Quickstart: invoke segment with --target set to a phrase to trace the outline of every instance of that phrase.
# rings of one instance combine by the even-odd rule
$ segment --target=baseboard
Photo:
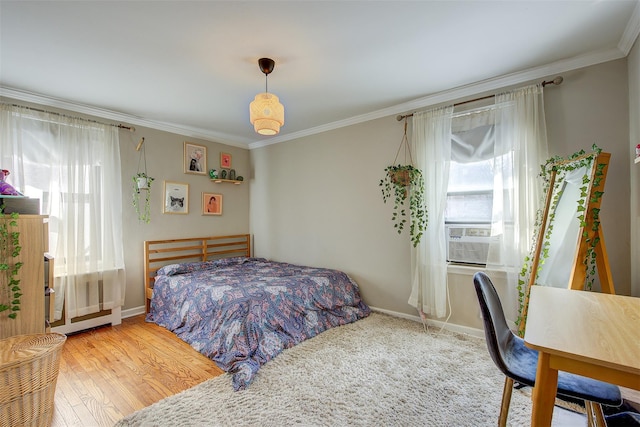
[[[121,317],[122,319],[142,314],[145,314],[145,307],[144,305],[142,306],[136,307],[124,310],[121,311]]]
[[[479,329],[439,321],[431,319],[427,319],[427,324],[439,329],[443,328],[449,331],[468,335],[480,338],[484,338],[484,331]],[[369,307],[374,311],[417,322],[422,323],[421,317],[407,314],[379,308],[375,307]],[[140,306],[121,311],[121,317],[122,319],[146,313],[145,312],[145,306]]]
[[[440,329],[445,329],[452,332],[464,334],[479,338],[485,338],[484,331],[479,329],[469,327],[431,319],[426,320],[427,325]],[[412,315],[369,306],[373,311],[382,313],[397,317],[406,319],[421,323],[423,322],[420,317],[416,315]]]

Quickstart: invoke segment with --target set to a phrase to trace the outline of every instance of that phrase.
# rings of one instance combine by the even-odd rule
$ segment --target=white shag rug
[[[116,426],[429,426],[496,426],[498,418],[504,379],[490,358],[483,339],[445,332],[438,336],[435,331],[425,332],[421,324],[373,312],[369,317],[352,324],[332,329],[285,351],[263,366],[248,390],[233,392],[229,375],[219,376],[132,414],[119,421]],[[523,426],[530,424],[531,402],[527,396],[514,389],[509,415],[509,426]]]

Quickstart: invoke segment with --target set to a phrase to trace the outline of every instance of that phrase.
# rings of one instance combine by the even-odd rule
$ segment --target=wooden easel
[[[612,278],[601,223],[598,230],[594,230],[594,213],[599,212],[602,197],[593,197],[599,192],[603,192],[611,153],[600,153],[594,158],[592,181],[598,165],[602,165],[602,174],[597,185],[592,185],[587,196],[587,204],[585,212],[585,224],[580,227],[577,244],[569,281],[568,288],[574,290],[584,290],[587,273],[588,246],[595,242],[594,250],[596,255],[595,259],[602,292],[611,294],[615,294],[614,286]],[[519,335],[523,336],[526,323],[526,317],[528,309],[530,290],[535,284],[545,232],[548,225],[548,219],[554,191],[555,171],[551,176],[543,214],[542,222],[533,257],[531,272],[525,292],[525,297],[519,327]],[[584,156],[558,163],[563,164],[578,161],[585,157],[594,155],[591,153]]]

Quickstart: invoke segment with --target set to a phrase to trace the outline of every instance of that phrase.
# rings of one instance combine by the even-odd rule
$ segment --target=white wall
[[[387,117],[292,141],[251,150],[252,175],[251,186],[251,230],[254,235],[256,255],[280,260],[342,269],[352,276],[360,285],[365,301],[372,306],[413,316],[416,312],[407,302],[410,292],[410,244],[407,234],[399,235],[394,231],[391,220],[392,206],[383,204],[378,183],[385,167],[393,161],[402,136],[402,125],[393,117]],[[618,293],[628,294],[630,273],[629,256],[629,232],[628,91],[626,58],[563,74],[566,80],[560,87],[549,87],[545,92],[545,103],[551,154],[567,156],[583,148],[589,150],[593,143],[613,154],[602,209],[602,224],[607,240],[613,277]],[[479,328],[481,324],[470,275],[463,272],[449,278],[452,312],[450,323]]]

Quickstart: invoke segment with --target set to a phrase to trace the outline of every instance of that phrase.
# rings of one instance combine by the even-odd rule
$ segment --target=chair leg
[[[594,420],[593,410],[593,406],[591,401],[585,401],[585,409],[587,420],[587,426],[590,427],[595,427]]]
[[[505,376],[505,382],[504,386],[499,419],[498,427],[506,427],[510,403],[513,387],[513,379]]]

